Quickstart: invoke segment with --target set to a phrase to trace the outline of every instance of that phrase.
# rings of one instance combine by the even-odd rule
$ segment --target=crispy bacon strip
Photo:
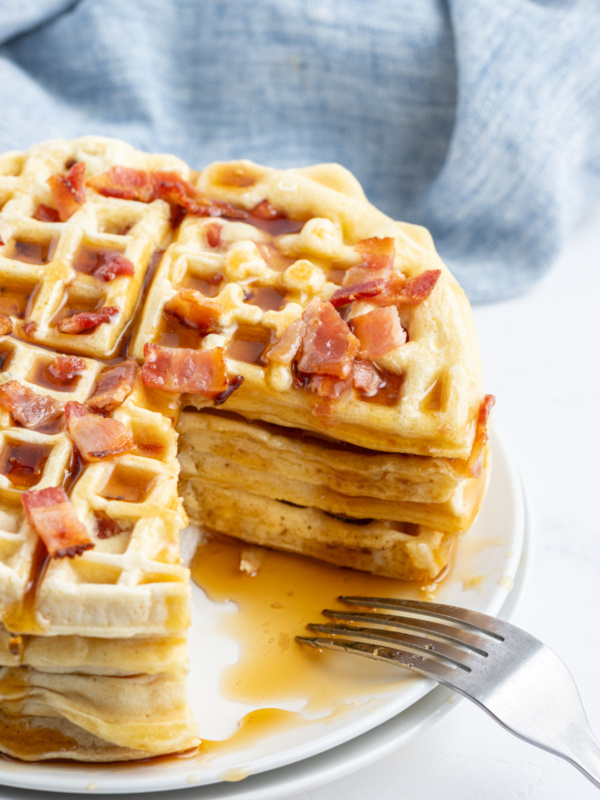
[[[354,248],[362,257],[361,265],[371,270],[390,270],[393,266],[395,255],[395,240],[391,237],[375,237],[364,239],[357,242]]]
[[[163,310],[168,315],[175,316],[187,327],[194,328],[207,333],[212,331],[222,312],[222,307],[215,301],[206,297],[199,291],[184,288],[179,290],[165,305]]]
[[[306,324],[303,319],[297,319],[289,325],[279,340],[273,344],[265,354],[265,358],[273,363],[286,365],[290,365],[299,351],[306,331]]]
[[[406,332],[401,325],[397,309],[393,306],[385,306],[353,318],[349,324],[352,331],[360,343],[359,357],[368,360],[376,359],[405,344],[406,340]]]
[[[68,220],[85,202],[84,180],[85,166],[84,162],[78,162],[73,164],[66,175],[59,173],[52,175],[47,181],[50,187],[52,197],[57,207],[59,218],[61,222]]]
[[[390,280],[387,296],[383,295],[373,301],[380,305],[388,305],[392,303],[399,306],[415,306],[427,299],[433,290],[441,274],[441,270],[427,270],[419,275],[411,278],[406,279],[402,276],[396,275]]]
[[[352,370],[352,363],[360,345],[344,321],[329,302],[323,302],[316,297],[309,304],[302,315],[307,327],[302,340],[302,355],[298,362],[298,370],[304,373],[333,376],[339,378],[348,378]]]
[[[264,199],[253,207],[251,210],[252,215],[261,219],[270,220],[282,219],[287,216],[281,211],[272,206],[268,199]]]
[[[382,275],[377,277],[359,282],[351,285],[342,287],[334,292],[329,301],[335,308],[346,305],[356,300],[361,300],[374,297],[383,293],[387,287],[389,277]]]
[[[24,427],[32,429],[55,419],[61,414],[63,409],[60,403],[52,397],[40,394],[14,380],[0,385],[0,407],[8,411],[16,422]]]
[[[59,212],[55,209],[44,204],[40,203],[37,207],[33,215],[34,219],[45,222],[59,222],[60,220]]]
[[[0,335],[7,335],[13,332],[13,324],[12,320],[10,316],[4,313],[0,313]]]
[[[241,384],[240,376],[228,379],[223,348],[216,348],[209,350],[196,350],[183,348],[171,349],[146,343],[144,347],[145,362],[142,368],[142,380],[146,386],[173,393],[199,393],[214,400],[221,399],[223,393],[232,385],[237,389]]]
[[[116,307],[104,307],[95,312],[83,312],[61,319],[56,326],[61,333],[78,334],[97,328],[101,324],[109,323],[114,315],[118,314],[120,309]]]
[[[94,546],[83,523],[77,517],[68,495],[63,487],[49,487],[44,489],[27,491],[21,495],[22,504],[27,518],[31,526],[43,541],[51,558],[73,557],[80,554]]]
[[[211,200],[207,198],[175,172],[155,171],[154,172],[119,166],[113,166],[105,173],[88,178],[87,185],[104,195],[149,203],[157,199],[162,199],[174,207],[180,208],[195,216],[222,216],[239,219],[247,219],[248,212],[221,201]]]
[[[65,406],[65,415],[68,433],[78,450],[82,458],[86,461],[98,461],[127,452],[134,448],[134,443],[124,424],[118,420],[104,417],[94,414],[85,406],[75,401],[69,401]]]
[[[353,368],[352,380],[354,388],[364,396],[370,397],[376,395],[379,390],[384,384],[384,380],[371,362],[363,361],[357,359],[354,363]]]
[[[110,413],[124,402],[133,389],[135,382],[138,366],[134,360],[129,359],[121,363],[104,369],[100,376],[93,394],[87,401],[87,406],[94,411],[105,413]]]
[[[83,358],[72,356],[59,355],[46,367],[46,373],[49,379],[54,383],[61,385],[66,384],[74,380],[74,378],[82,374],[86,368],[86,364]]]
[[[330,375],[312,375],[306,387],[314,394],[322,398],[330,400],[338,400],[352,387],[352,378],[341,379]]]
[[[489,439],[489,436],[487,431],[490,414],[495,402],[495,397],[492,395],[485,395],[478,412],[475,437],[471,453],[468,460],[468,466],[470,477],[479,477],[482,471],[485,447]]]
[[[215,248],[219,247],[221,243],[221,239],[222,225],[216,222],[212,222],[207,225],[205,229],[205,233],[207,241],[210,247]]]
[[[97,255],[96,264],[91,274],[97,278],[109,282],[120,276],[125,276],[132,277],[135,273],[135,268],[132,262],[127,258],[121,254],[115,253],[110,251],[100,250]]]

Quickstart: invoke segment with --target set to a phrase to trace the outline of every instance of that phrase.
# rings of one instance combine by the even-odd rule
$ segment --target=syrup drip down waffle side
[[[187,749],[198,744],[195,725],[187,706],[185,638],[190,616],[189,571],[180,564],[179,534],[189,515],[207,530],[358,569],[429,582],[444,569],[457,536],[471,525],[483,498],[488,465],[486,424],[492,400],[483,396],[477,344],[468,303],[423,229],[393,221],[371,206],[353,176],[335,164],[280,172],[245,161],[213,164],[198,174],[174,156],[144,154],[115,139],[89,138],[49,142],[0,157],[0,751],[25,759],[125,760]]]

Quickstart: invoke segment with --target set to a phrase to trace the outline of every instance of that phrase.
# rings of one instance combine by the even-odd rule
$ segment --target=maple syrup
[[[2,620],[5,628],[14,635],[39,632],[41,628],[36,616],[36,602],[40,587],[44,579],[50,559],[44,542],[38,537],[32,559],[29,577],[25,589],[22,602],[16,604],[5,612]]]
[[[250,214],[245,221],[249,224],[268,233],[274,237],[300,232],[304,226],[306,220],[297,220],[284,217],[273,219],[266,219]],[[290,263],[293,263],[294,259],[290,259]]]
[[[150,492],[156,479],[153,475],[119,464],[112,471],[108,480],[99,493],[104,498],[108,500],[116,500],[136,503],[143,502]]]
[[[0,455],[0,472],[7,476],[14,488],[21,490],[27,490],[38,484],[42,477],[46,463],[52,450],[52,446],[31,442],[23,442],[7,439]]]
[[[15,239],[10,243],[4,252],[4,256],[11,259],[38,265],[45,264],[52,260],[59,239],[58,235],[45,240],[35,241],[21,240]]]
[[[387,406],[394,406],[399,402],[401,395],[401,390],[404,378],[403,374],[397,374],[381,370],[378,371],[384,382],[376,393],[371,396],[359,394],[360,399],[366,402]]]
[[[76,272],[80,272],[86,274],[93,274],[99,264],[101,252],[103,257],[120,256],[123,254],[123,249],[111,248],[99,245],[93,245],[86,242],[83,242],[78,249],[73,260],[73,268]]]
[[[244,299],[247,303],[258,306],[264,311],[272,310],[277,311],[281,310],[286,303],[286,297],[285,292],[279,290],[274,287],[268,286],[250,286]]]
[[[417,583],[395,580],[328,565],[300,556],[258,548],[262,558],[257,573],[252,576],[239,570],[242,552],[250,546],[234,540],[216,537],[207,539],[199,545],[191,564],[192,578],[214,602],[234,601],[240,611],[221,617],[225,633],[240,645],[240,661],[224,670],[221,686],[224,695],[230,700],[247,703],[267,703],[307,696],[306,712],[317,714],[350,701],[357,696],[363,697],[384,686],[398,687],[398,673],[391,667],[381,666],[368,675],[355,659],[341,658],[336,654],[309,650],[294,640],[297,635],[307,635],[306,624],[324,620],[320,612],[325,608],[348,609],[335,599],[340,595],[348,595],[424,599],[431,598],[432,586],[422,587]],[[296,724],[299,718],[293,714],[289,723]]]
[[[218,273],[208,278],[200,278],[188,274],[182,283],[182,288],[191,289],[198,291],[206,297],[213,297],[217,295],[220,290],[220,286],[223,280],[223,275]]]
[[[163,347],[180,348],[198,349],[202,340],[206,334],[202,332],[197,328],[190,327],[186,325],[175,316],[165,314],[161,330],[155,344]]]
[[[283,255],[273,242],[263,242],[257,244],[258,250],[270,269],[282,273],[297,260]]]
[[[64,293],[61,304],[52,320],[52,325],[57,325],[60,320],[81,313],[91,313],[99,311],[105,304],[106,300],[104,293],[84,293],[80,291],[67,288]]]
[[[217,184],[225,188],[246,189],[256,184],[262,177],[262,171],[257,169],[250,165],[232,164],[224,164],[217,166],[213,175],[213,181]]]
[[[250,328],[246,329],[241,326],[236,332],[228,347],[226,354],[228,358],[263,367],[268,363],[264,355],[266,349],[271,340],[271,336],[270,332],[260,328]]]
[[[21,319],[25,319],[30,316],[35,298],[39,289],[39,284],[18,283],[16,281],[10,288],[0,285],[0,312]]]

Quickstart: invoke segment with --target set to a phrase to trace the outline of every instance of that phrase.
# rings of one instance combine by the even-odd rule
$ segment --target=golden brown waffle
[[[392,221],[369,204],[355,178],[336,164],[280,172],[245,161],[211,165],[198,174],[174,156],[144,154],[117,140],[87,137],[72,141],[51,141],[0,159],[0,751],[28,759],[59,757],[104,761],[171,752],[193,746],[197,741],[185,698],[184,634],[189,623],[189,572],[179,564],[179,531],[187,520],[178,491],[177,430],[185,473],[179,487],[193,518],[210,530],[376,573],[430,581],[445,567],[456,535],[470,524],[481,501],[485,476],[474,478],[486,444],[479,360],[469,305],[423,229]],[[317,307],[328,307],[351,268],[362,265],[364,240],[389,243],[388,274],[403,285],[434,275],[433,290],[418,302],[398,302],[397,345],[367,364],[378,388],[366,393],[355,381],[336,399],[315,391],[299,366],[307,346],[285,364],[271,357],[287,331]],[[223,352],[221,389],[177,389],[181,375],[166,388],[160,366],[189,352],[208,360]],[[40,527],[48,512],[36,505],[43,496],[70,521],[66,547]],[[371,293],[332,313],[357,333],[364,315],[380,307]],[[128,358],[133,383],[104,391],[108,373]],[[58,358],[74,357],[78,367],[65,379]],[[91,426],[99,434],[78,439]],[[198,298],[205,320],[198,324]]]

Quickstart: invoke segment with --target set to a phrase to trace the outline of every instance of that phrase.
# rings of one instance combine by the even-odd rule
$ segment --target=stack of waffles
[[[388,576],[430,582],[446,568],[455,539],[472,524],[483,498],[488,464],[486,424],[492,398],[483,396],[477,344],[468,303],[421,228],[392,221],[369,204],[356,180],[337,164],[281,171],[243,162],[213,164],[198,174],[175,157],[146,155],[112,139],[90,138],[50,142],[0,158],[0,698],[0,751],[25,759],[121,760],[186,750],[198,743],[185,692],[190,593],[188,572],[179,562],[179,535],[188,515],[206,531]]]

